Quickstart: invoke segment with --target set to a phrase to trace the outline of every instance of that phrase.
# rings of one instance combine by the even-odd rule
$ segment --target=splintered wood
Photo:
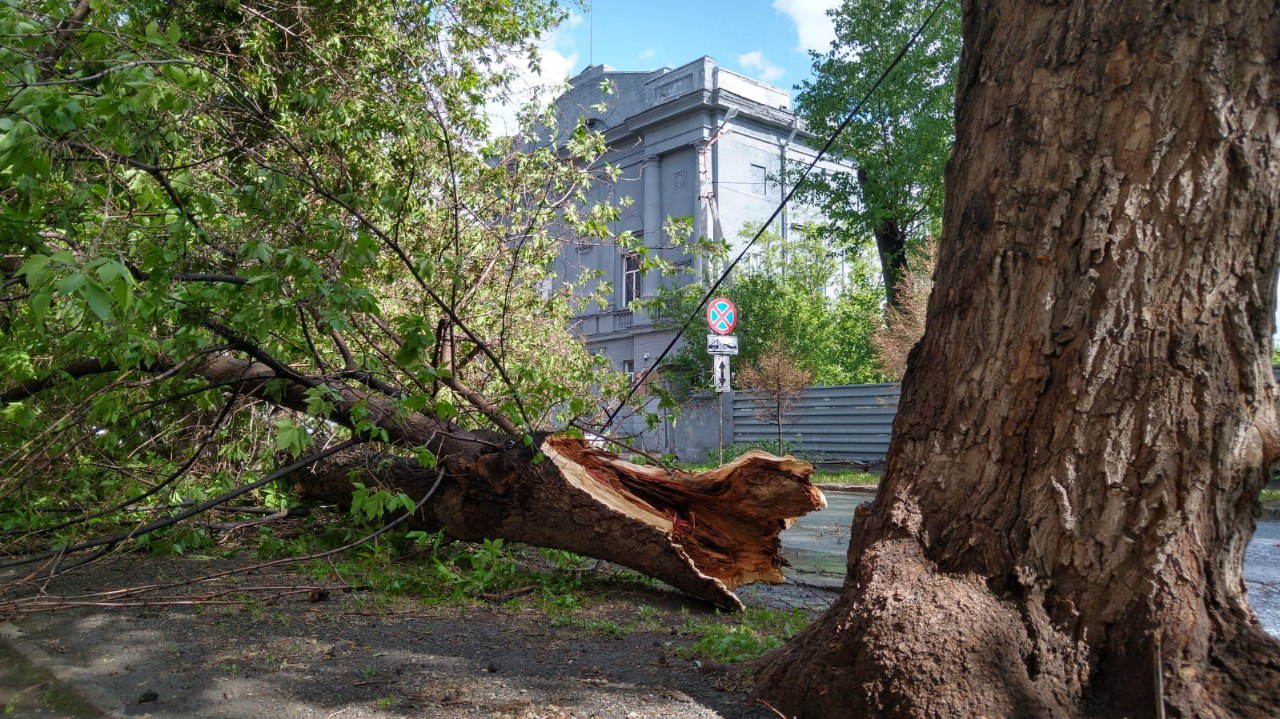
[[[810,482],[813,466],[790,457],[781,458],[753,450],[724,466],[698,474],[634,464],[575,439],[559,436],[548,439],[542,446],[569,485],[592,496],[604,508],[660,531],[669,548],[685,558],[694,584],[706,584],[705,591],[692,592],[723,606],[741,606],[732,591],[752,582],[783,582],[780,533],[800,516],[827,506],[823,494]],[[652,575],[680,587],[669,576]]]

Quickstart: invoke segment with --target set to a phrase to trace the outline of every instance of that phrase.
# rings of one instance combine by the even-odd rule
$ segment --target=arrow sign
[[[730,358],[728,355],[715,355],[713,358],[713,380],[715,392],[720,393],[729,392],[731,383]]]
[[[706,315],[708,326],[712,332],[718,335],[728,335],[734,330],[738,321],[738,311],[733,302],[723,297],[712,299],[707,308]]]

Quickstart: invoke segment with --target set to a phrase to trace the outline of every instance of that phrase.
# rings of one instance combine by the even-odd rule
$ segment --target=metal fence
[[[900,386],[896,384],[872,384],[868,385],[816,386],[807,388],[794,407],[784,415],[783,438],[793,453],[818,461],[837,461],[882,462],[886,458],[900,394]],[[749,443],[758,441],[777,442],[777,428],[774,422],[759,418],[760,402],[752,393],[740,392],[734,395],[732,402],[732,442]],[[1280,365],[1274,365],[1272,371],[1280,384]]]
[[[899,384],[872,384],[868,385],[816,386],[807,388],[791,410],[784,414],[783,431],[784,442],[790,443],[792,452],[817,461],[845,461],[876,462],[883,461],[887,454],[893,421],[896,414],[900,392]],[[776,442],[777,428],[773,421],[760,418],[761,400],[751,393],[739,392],[734,395],[732,413],[733,443],[748,443],[762,440]]]

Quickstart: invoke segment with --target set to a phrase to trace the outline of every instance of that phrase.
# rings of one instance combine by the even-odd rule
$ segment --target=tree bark
[[[889,306],[896,307],[900,304],[899,291],[902,277],[906,271],[906,250],[907,234],[897,217],[890,216],[882,218],[873,231],[879,258],[886,298]],[[859,183],[865,189],[869,180],[865,169],[859,168],[856,175]]]
[[[911,353],[885,474],[876,501],[856,516],[843,595],[830,611],[761,667],[759,693],[791,717],[1105,716],[1236,717],[1275,717],[1280,710],[1280,643],[1263,632],[1247,604],[1241,570],[1261,488],[1278,453],[1277,398],[1269,360],[1280,244],[1280,12],[1267,0],[1229,3],[1114,0],[1059,3],[967,0],[957,100],[957,139],[948,173],[943,239],[924,338]]]
[[[902,277],[906,271],[906,233],[895,218],[885,218],[873,231],[882,270],[882,277],[889,306],[898,307],[901,301],[899,295]]]

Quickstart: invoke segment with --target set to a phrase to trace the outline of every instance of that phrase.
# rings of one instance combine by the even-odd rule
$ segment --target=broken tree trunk
[[[826,505],[822,493],[809,482],[812,466],[789,457],[781,458],[754,450],[722,467],[704,473],[692,474],[630,463],[575,438],[552,435],[543,439],[539,448],[549,461],[534,463],[534,452],[526,447],[441,458],[442,477],[434,495],[410,522],[413,527],[472,541],[497,538],[566,550],[616,563],[661,580],[690,595],[734,611],[743,607],[733,590],[750,582],[782,582],[779,533],[797,517]],[[436,483],[437,471],[421,467],[416,460],[352,449],[300,476],[298,485],[305,496],[344,505],[350,501],[353,481],[379,482],[419,499]]]

